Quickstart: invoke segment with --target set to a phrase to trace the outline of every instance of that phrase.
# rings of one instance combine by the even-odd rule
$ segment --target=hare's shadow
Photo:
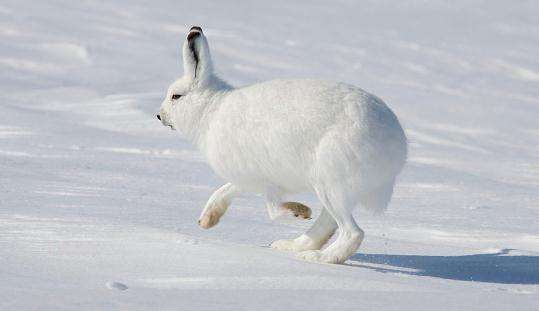
[[[539,256],[510,255],[512,249],[504,249],[496,253],[459,256],[434,256],[412,255],[372,254],[356,254],[350,260],[351,265],[387,273],[398,273],[421,276],[428,276],[455,280],[510,284],[539,284]]]

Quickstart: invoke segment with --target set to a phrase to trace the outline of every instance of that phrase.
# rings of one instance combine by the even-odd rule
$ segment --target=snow
[[[535,310],[539,300],[539,87],[539,6],[536,2],[472,1],[295,1],[211,2],[171,1],[6,1],[0,7],[0,309],[62,309],[303,310],[307,309],[378,310]],[[167,87],[182,72],[179,56],[180,45],[190,25],[202,25],[209,39],[216,67],[223,78],[238,86],[274,78],[311,77],[349,82],[381,97],[397,113],[410,139],[410,157],[386,216],[356,215],[367,236],[359,252],[344,265],[322,265],[295,260],[294,254],[274,251],[266,246],[277,239],[297,236],[314,221],[270,222],[260,197],[247,196],[235,201],[218,226],[207,231],[198,228],[196,219],[210,194],[222,183],[197,152],[154,119]],[[306,203],[318,214],[321,206],[311,194],[291,197]]]

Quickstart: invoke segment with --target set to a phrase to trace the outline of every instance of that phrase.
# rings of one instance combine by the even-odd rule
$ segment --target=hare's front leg
[[[205,207],[202,212],[198,222],[201,227],[205,229],[209,229],[218,223],[220,218],[226,211],[231,202],[232,199],[242,192],[237,186],[230,183],[227,183],[214,192],[207,202]]]
[[[284,216],[293,216],[302,219],[311,219],[312,212],[310,208],[303,204],[296,202],[282,202],[282,191],[278,187],[274,186],[269,186],[266,190],[265,197],[266,195],[266,206],[268,214],[271,220]]]
[[[284,250],[297,251],[295,252],[310,250],[319,250],[331,237],[334,233],[337,227],[337,223],[324,207],[320,215],[310,229],[305,233],[294,239],[288,240],[286,239],[274,241],[270,246],[275,249]]]

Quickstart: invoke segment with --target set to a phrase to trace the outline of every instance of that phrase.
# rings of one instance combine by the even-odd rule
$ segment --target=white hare
[[[282,207],[282,195],[306,191],[314,191],[324,207],[312,228],[296,239],[274,241],[271,246],[276,249],[299,251],[299,257],[306,260],[330,263],[342,263],[355,253],[362,241],[364,234],[353,219],[352,210],[357,206],[374,211],[383,212],[391,198],[396,177],[404,166],[407,155],[407,140],[398,119],[382,100],[356,87],[343,83],[315,80],[275,80],[235,89],[214,74],[207,40],[200,27],[192,27],[183,46],[184,76],[170,86],[157,116],[164,125],[178,130],[202,152],[215,172],[228,182],[212,194],[200,217],[199,224],[206,229],[215,225],[226,210],[233,198],[242,192],[265,194],[270,215],[274,216]],[[324,250],[320,250],[338,228],[338,235],[335,241]]]

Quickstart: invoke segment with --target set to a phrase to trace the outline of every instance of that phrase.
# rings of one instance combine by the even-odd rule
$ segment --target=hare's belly
[[[259,192],[265,192],[268,187],[279,187],[282,191],[289,192],[295,192],[307,190],[309,186],[308,179],[308,169],[307,161],[300,161],[296,154],[294,157],[279,153],[288,152],[285,150],[268,150],[268,146],[252,144],[248,148],[232,147],[233,143],[231,143],[227,146],[223,146],[222,142],[213,146],[209,146],[207,157],[210,165],[218,175],[229,182],[231,182],[248,191]]]

